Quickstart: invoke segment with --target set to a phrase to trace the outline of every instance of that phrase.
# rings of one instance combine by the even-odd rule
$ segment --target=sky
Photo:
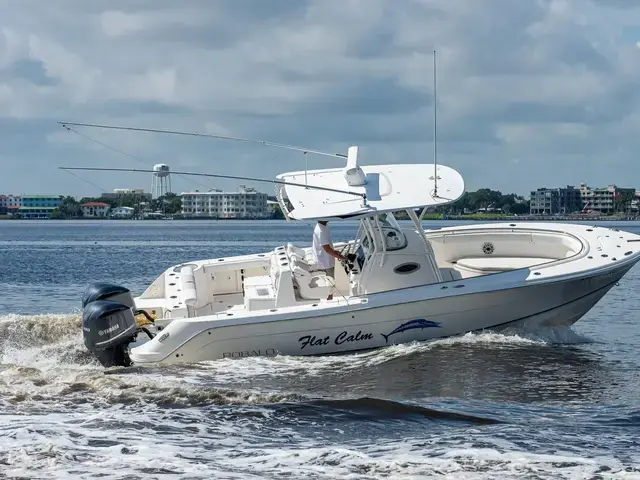
[[[437,161],[461,172],[468,192],[484,187],[524,195],[541,186],[578,185],[640,187],[640,2],[636,0],[174,0],[0,0],[0,194],[44,193],[91,197],[116,188],[151,188],[150,173],[65,172],[58,166],[149,168],[156,163],[167,163],[173,171],[191,171],[272,179],[279,173],[308,168],[343,167],[341,158],[311,155],[249,143],[148,133],[77,127],[78,134],[64,129],[57,122],[79,122],[219,134],[294,145],[322,151],[346,153],[350,145],[359,145],[361,164],[433,163],[433,51],[437,50]],[[214,189],[235,190],[240,182],[273,194],[271,184],[172,176],[173,192]]]

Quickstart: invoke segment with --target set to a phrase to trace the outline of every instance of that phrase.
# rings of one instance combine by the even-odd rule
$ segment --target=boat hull
[[[624,276],[634,263],[628,262],[602,272],[513,288],[427,299],[401,303],[377,305],[373,294],[365,305],[345,306],[327,309],[318,317],[269,321],[268,316],[263,321],[241,324],[218,326],[215,321],[202,320],[198,325],[199,331],[186,340],[176,343],[174,339],[181,338],[180,329],[193,326],[194,319],[173,321],[156,339],[131,349],[131,358],[136,363],[188,363],[221,359],[257,356],[296,355],[323,355],[378,348],[398,344],[442,338],[485,329],[498,329],[515,324],[532,329],[548,326],[570,326],[584,315]]]

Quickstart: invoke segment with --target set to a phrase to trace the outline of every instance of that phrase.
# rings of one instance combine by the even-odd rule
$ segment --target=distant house
[[[112,218],[131,218],[134,214],[134,208],[130,207],[123,206],[121,207],[117,207],[113,209],[112,209],[110,214]]]
[[[110,205],[105,203],[99,202],[89,202],[81,205],[83,216],[91,218],[107,217],[110,209]]]
[[[0,215],[14,215],[18,213],[21,207],[21,197],[13,195],[0,195]]]
[[[21,197],[13,195],[0,195],[0,214],[14,214],[18,212],[21,206]]]

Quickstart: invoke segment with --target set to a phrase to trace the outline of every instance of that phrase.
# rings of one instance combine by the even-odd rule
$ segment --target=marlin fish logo
[[[401,325],[388,334],[381,334],[385,339],[387,344],[389,337],[397,333],[398,333],[414,329],[435,328],[440,328],[440,323],[427,320],[423,319],[416,319],[407,322]]]

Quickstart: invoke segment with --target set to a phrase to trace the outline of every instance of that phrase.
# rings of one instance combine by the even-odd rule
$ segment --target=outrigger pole
[[[210,138],[254,143],[303,152],[305,154],[310,153],[319,155],[343,158],[348,158],[345,154],[323,152],[290,145],[258,140],[249,139],[238,137],[226,136],[211,134],[133,127],[106,125],[70,122],[56,122],[68,130],[73,131],[69,126],[78,126],[107,129],[138,131]],[[231,179],[251,181],[293,186],[346,194],[361,197],[364,205],[367,205],[367,198],[366,193],[361,193],[344,190],[290,182],[279,180],[272,180],[257,178],[226,175],[191,172],[172,171],[171,174],[190,176],[196,176]],[[153,169],[145,169],[108,168],[94,167],[57,167],[63,170],[115,171],[155,173]],[[306,179],[306,167],[305,169],[305,181]]]
[[[219,178],[231,179],[270,183],[293,186],[304,188],[328,191],[361,197],[366,205],[367,198],[365,193],[361,193],[344,190],[298,183],[288,182],[280,180],[272,180],[250,177],[233,176],[227,175],[177,171],[171,171],[171,174],[191,176],[197,176]],[[92,167],[61,167],[58,169],[67,170],[105,171],[135,172],[154,173],[155,171],[151,169],[112,168]]]
[[[320,155],[343,158],[347,158],[346,154],[323,152],[290,145],[258,140],[236,137],[211,134],[197,133],[145,128],[93,124],[66,122],[58,122],[62,127],[73,126],[79,126],[97,128],[121,130],[137,131],[168,134],[176,135],[202,137],[218,139],[231,140],[250,143],[254,143],[281,148]]]

